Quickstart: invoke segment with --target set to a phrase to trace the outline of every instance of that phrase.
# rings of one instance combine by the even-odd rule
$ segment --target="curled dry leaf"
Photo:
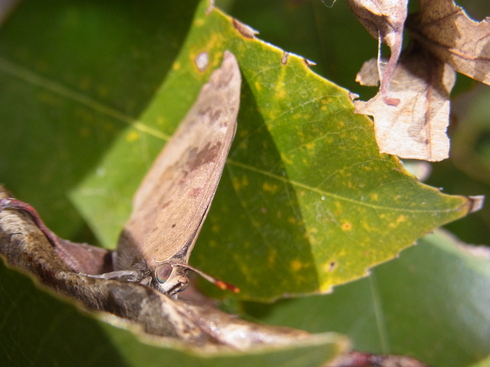
[[[390,93],[390,85],[401,51],[404,25],[407,15],[407,8],[408,0],[349,0],[348,3],[351,10],[361,23],[375,39],[380,40],[378,62],[381,62],[380,51],[381,53],[381,43],[385,43],[390,47],[391,55],[388,62],[381,72],[381,66],[378,70],[381,75],[380,93],[386,104],[396,106],[400,101]]]
[[[451,0],[420,0],[420,8],[419,12],[409,16],[406,23],[407,28],[415,39],[442,61],[451,65],[456,71],[469,76],[484,83],[490,84],[490,26],[488,17],[480,22],[472,20],[464,11]]]
[[[449,119],[449,112],[450,106],[449,95],[455,80],[454,72],[450,66],[436,59],[418,47],[412,47],[409,52],[404,53],[396,67],[390,87],[390,95],[400,100],[399,106],[390,106],[385,103],[381,92],[367,102],[359,101],[354,102],[357,113],[370,115],[374,117],[376,139],[381,152],[398,155],[403,158],[420,159],[432,161],[439,161],[448,157],[449,147],[449,141],[446,132]],[[369,61],[363,67],[357,79],[366,82],[373,83],[373,77],[376,73],[375,61]]]

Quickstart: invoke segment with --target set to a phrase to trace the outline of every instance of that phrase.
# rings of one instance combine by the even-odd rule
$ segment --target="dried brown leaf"
[[[377,68],[377,59],[373,58],[364,62],[359,72],[357,73],[355,81],[364,86],[375,86],[379,85],[380,80],[379,79],[379,74]]]
[[[479,22],[473,20],[465,13],[464,9],[458,6],[451,0],[420,0],[420,8],[419,12],[409,16],[407,20],[407,28],[418,42],[441,60],[451,65],[456,71],[469,76],[486,84],[490,84],[490,26],[488,17]]]
[[[397,155],[403,158],[421,159],[432,161],[439,161],[448,157],[449,143],[446,133],[448,122],[450,102],[449,95],[455,80],[454,72],[451,67],[436,59],[419,48],[413,47],[410,51],[403,54],[399,63],[396,67],[390,87],[390,95],[400,100],[398,106],[387,105],[383,99],[381,92],[367,102],[355,101],[356,113],[367,114],[374,117],[375,129],[377,142],[381,152]],[[371,62],[363,66],[362,74],[357,79],[365,80],[377,72],[374,68],[375,63]]]
[[[396,105],[400,102],[391,94],[389,89],[392,77],[401,52],[404,25],[407,15],[407,6],[408,0],[349,0],[348,4],[354,14],[373,37],[379,40],[380,44],[385,43],[390,47],[391,53],[390,59],[382,71],[380,91],[382,96],[387,104],[392,105]],[[382,59],[379,55],[378,62]]]

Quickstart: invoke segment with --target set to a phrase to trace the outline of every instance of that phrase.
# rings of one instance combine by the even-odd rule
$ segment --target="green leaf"
[[[142,59],[159,65],[159,53],[151,53],[160,37],[170,43],[157,45],[166,50],[177,40],[183,40],[183,25],[173,39],[164,30],[173,25],[164,22],[143,27],[136,21],[144,19],[143,12],[161,12],[173,20],[182,6],[138,9],[134,25],[131,5],[126,4],[112,15],[105,6],[90,2],[83,6],[58,5],[44,16],[48,32],[41,21],[31,22],[41,28],[30,30],[43,36],[34,42],[18,28],[37,14],[38,6],[25,4],[5,26],[2,43],[5,86],[28,96],[32,107],[18,111],[6,106],[17,122],[24,120],[29,140],[16,129],[5,128],[9,143],[2,151],[20,160],[15,148],[21,139],[33,147],[23,167],[9,166],[1,170],[3,178],[11,173],[19,178],[6,182],[12,190],[32,185],[38,199],[55,207],[70,197],[103,244],[114,247],[120,230],[131,209],[131,196],[154,158],[193,102],[201,86],[220,62],[224,50],[229,49],[237,56],[244,78],[238,132],[214,203],[191,260],[192,264],[240,287],[244,298],[268,300],[282,296],[327,291],[332,287],[366,275],[370,267],[391,259],[425,233],[440,225],[465,215],[472,206],[467,198],[443,195],[437,190],[420,184],[402,168],[397,158],[379,154],[370,119],[354,114],[348,92],[314,74],[303,59],[255,39],[235,22],[216,9],[208,13],[208,3],[204,1],[198,7],[190,29],[171,69],[168,60],[155,72],[151,81]],[[96,33],[116,47],[106,55],[97,47],[86,46],[75,51],[66,45],[89,43]],[[195,65],[196,56],[205,51],[211,60],[203,73]],[[58,210],[62,223],[73,230],[77,221]],[[152,32],[152,42],[145,40],[147,48],[135,48],[137,43]],[[35,156],[47,153],[42,163],[33,164]],[[71,49],[74,59],[65,59]],[[23,63],[22,54],[30,55]]]
[[[218,350],[211,353],[191,348],[173,340],[137,336],[135,327],[130,327],[121,320],[107,314],[88,314],[66,300],[60,299],[53,294],[35,286],[29,277],[7,268],[0,260],[0,346],[0,360],[3,366],[28,366],[32,365],[65,366],[92,366],[109,365],[117,367],[122,366],[143,366],[148,367],[166,365],[204,366],[250,366],[250,363],[257,366],[266,366],[277,365],[291,367],[317,366],[335,357],[349,345],[345,337],[332,333],[313,335],[303,342],[288,346],[256,348],[252,351],[229,351]]]
[[[413,356],[433,366],[458,367],[471,366],[486,359],[480,366],[487,366],[490,355],[490,308],[490,253],[482,248],[483,254],[479,256],[472,254],[456,240],[445,232],[438,231],[421,239],[418,245],[402,252],[400,258],[375,268],[369,277],[335,289],[334,294],[282,301],[272,306],[246,303],[245,310],[262,321],[271,324],[286,325],[317,333],[327,330],[344,333],[353,339],[354,348],[377,353],[393,353]]]

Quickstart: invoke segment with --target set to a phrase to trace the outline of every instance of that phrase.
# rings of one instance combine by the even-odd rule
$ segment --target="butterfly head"
[[[178,293],[183,291],[187,288],[189,284],[189,280],[187,276],[187,268],[177,265],[173,265],[165,263],[158,266],[155,270],[155,278],[157,285],[158,290],[170,296],[174,296]]]

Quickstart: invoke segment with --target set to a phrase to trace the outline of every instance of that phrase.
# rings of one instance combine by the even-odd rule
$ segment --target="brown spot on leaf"
[[[284,52],[283,55],[283,57],[281,59],[281,63],[284,65],[286,65],[288,61],[289,54],[288,52]]]
[[[316,64],[316,63],[312,61],[305,58],[303,58],[304,63],[309,67],[311,66],[315,66]]]
[[[233,25],[236,30],[243,36],[251,39],[255,38],[255,34],[258,34],[258,32],[241,22],[235,19],[233,19]]]

